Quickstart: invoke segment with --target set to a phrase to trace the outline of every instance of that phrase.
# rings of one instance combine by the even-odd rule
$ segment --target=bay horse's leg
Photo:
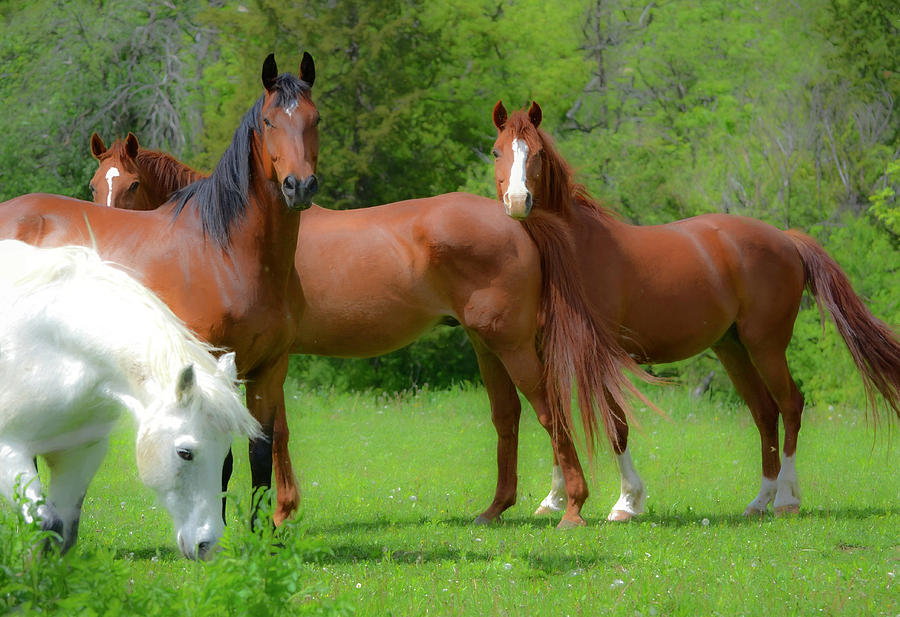
[[[762,475],[760,491],[755,499],[751,501],[744,511],[745,516],[766,514],[769,503],[774,500],[777,488],[777,478],[781,466],[778,451],[778,408],[768,389],[754,366],[746,349],[734,331],[730,331],[727,335],[713,346],[713,350],[720,360],[739,394],[749,408],[760,434],[762,463]]]
[[[499,358],[479,344],[473,341],[482,378],[490,401],[492,421],[497,433],[497,482],[495,496],[489,507],[477,517],[476,523],[488,523],[497,519],[503,511],[515,504],[517,487],[517,461],[518,433],[521,410],[521,404],[515,387]]]
[[[63,528],[58,532],[62,537],[61,553],[65,553],[76,543],[83,501],[89,484],[99,468],[107,451],[108,441],[104,439],[97,442],[44,456],[50,471],[50,479],[48,491],[48,500],[61,520]]]
[[[556,458],[562,472],[567,495],[566,509],[558,528],[565,528],[586,525],[580,513],[589,493],[580,462],[571,436],[565,427],[557,425],[550,412],[543,377],[543,368],[532,343],[513,350],[499,353],[505,367],[516,386],[530,402],[541,424],[550,436]]]
[[[289,433],[286,421],[283,385],[288,365],[288,355],[286,354],[274,363],[248,376],[246,384],[247,406],[251,413],[261,424],[264,437],[249,441],[249,455],[254,501],[251,523],[256,521],[259,490],[271,487],[273,467],[275,472],[277,503],[273,517],[274,523],[278,525],[291,515],[299,506],[299,491],[292,469],[288,448]]]

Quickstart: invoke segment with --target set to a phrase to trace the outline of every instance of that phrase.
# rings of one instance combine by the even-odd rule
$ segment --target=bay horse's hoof
[[[743,516],[748,518],[753,517],[759,518],[763,517],[767,514],[767,510],[760,510],[751,506],[748,506],[743,513]]]
[[[557,526],[557,529],[563,530],[586,526],[586,521],[579,516],[577,520],[563,519],[560,522]]]
[[[543,516],[551,514],[554,512],[551,508],[547,506],[541,505],[535,510],[534,515],[537,516]]]
[[[608,521],[619,522],[627,522],[633,519],[634,515],[628,512],[623,510],[613,509],[610,513],[607,518]]]
[[[792,505],[779,506],[774,509],[775,515],[777,517],[793,515],[799,515],[799,504],[790,504]]]
[[[494,523],[494,520],[488,518],[483,515],[479,515],[474,521],[474,525],[490,525]]]

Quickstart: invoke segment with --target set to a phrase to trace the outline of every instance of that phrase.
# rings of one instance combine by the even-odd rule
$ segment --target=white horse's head
[[[179,548],[184,556],[193,559],[205,559],[211,555],[224,529],[221,500],[223,463],[232,441],[233,432],[257,438],[261,433],[259,425],[243,405],[236,387],[236,373],[233,352],[220,357],[214,375],[191,364],[183,368],[169,387],[141,414],[136,449],[138,471],[142,481],[156,492],[158,497],[173,518]]]

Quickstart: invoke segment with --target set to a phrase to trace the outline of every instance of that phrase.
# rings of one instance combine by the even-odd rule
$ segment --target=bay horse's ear
[[[91,136],[90,141],[91,152],[93,157],[99,159],[100,156],[105,153],[107,149],[103,141],[95,131]]]
[[[311,87],[313,86],[315,79],[315,64],[313,58],[308,52],[304,51],[301,62],[299,72],[300,79],[306,82]]]
[[[535,128],[539,128],[542,118],[542,110],[536,101],[532,101],[531,108],[530,106],[528,114],[531,122]]]
[[[493,110],[493,121],[495,126],[499,132],[503,130],[507,121],[508,117],[507,111],[503,105],[502,100],[498,100]]]
[[[125,140],[125,150],[127,155],[132,159],[136,159],[138,153],[139,147],[139,143],[137,137],[133,133],[129,132]]]
[[[276,61],[273,53],[270,53],[265,59],[262,70],[262,81],[264,86],[267,91],[271,92],[274,86],[278,73]]]

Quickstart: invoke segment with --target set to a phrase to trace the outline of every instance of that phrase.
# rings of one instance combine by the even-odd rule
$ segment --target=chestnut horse
[[[782,231],[754,219],[713,213],[663,225],[641,227],[625,224],[591,198],[584,187],[574,181],[572,171],[540,126],[542,114],[538,103],[509,115],[499,101],[492,112],[498,136],[494,146],[496,190],[510,216],[523,222],[540,247],[552,241],[541,232],[548,218],[567,228],[573,240],[570,259],[582,271],[593,307],[599,318],[617,330],[620,343],[641,363],[668,362],[687,358],[711,347],[726,369],[737,390],[750,409],[760,433],[762,456],[762,488],[746,509],[745,515],[764,513],[773,501],[775,513],[798,512],[800,501],[795,463],[803,400],[789,372],[785,354],[805,287],[831,314],[863,378],[870,407],[877,410],[876,391],[900,418],[900,343],[891,328],[874,317],[854,292],[839,265],[811,238],[797,231]],[[644,488],[627,450],[628,426],[620,412],[619,435],[613,447],[619,456],[621,495],[608,518],[622,521],[643,512]],[[784,424],[784,460],[779,461],[778,413]],[[559,480],[539,510],[554,509]]]
[[[283,389],[288,363],[289,342],[295,337],[291,309],[303,294],[292,265],[301,211],[309,206],[317,185],[315,174],[318,154],[317,109],[310,97],[315,71],[312,57],[304,52],[299,75],[278,74],[274,56],[267,56],[262,69],[264,92],[241,121],[232,141],[210,177],[185,187],[157,211],[132,211],[109,208],[65,197],[42,194],[25,195],[0,204],[0,238],[14,238],[39,246],[93,245],[104,259],[120,265],[152,290],[202,339],[217,347],[235,350],[238,372],[245,381],[248,408],[262,426],[266,437],[249,442],[253,487],[269,486],[272,474],[272,444],[286,444]],[[277,522],[295,510],[299,496],[287,451],[279,453]],[[229,454],[222,476],[229,477],[231,458]]]
[[[562,272],[552,279],[541,278],[541,258],[522,226],[505,215],[498,201],[457,193],[349,211],[334,211],[312,206],[301,218],[295,263],[304,296],[294,308],[296,331],[292,352],[344,357],[372,357],[404,347],[440,322],[459,322],[466,330],[475,349],[498,436],[498,476],[494,502],[477,518],[481,522],[492,521],[515,502],[518,426],[521,409],[516,387],[524,394],[551,435],[567,489],[565,514],[559,526],[584,524],[579,512],[587,496],[587,485],[566,427],[571,367],[577,367],[584,409],[592,409],[591,398],[597,400],[608,423],[603,386],[621,400],[621,387],[630,388],[630,383],[621,377],[619,365],[634,365],[615,343],[614,338],[591,323],[580,285]],[[146,167],[147,154],[120,147],[116,141],[102,163],[123,168],[136,167],[139,175],[156,186],[168,186],[190,171],[170,156],[168,163]],[[583,378],[587,366],[597,367],[595,382]],[[113,197],[113,207],[129,206]],[[103,203],[105,196],[98,193],[94,198]]]

